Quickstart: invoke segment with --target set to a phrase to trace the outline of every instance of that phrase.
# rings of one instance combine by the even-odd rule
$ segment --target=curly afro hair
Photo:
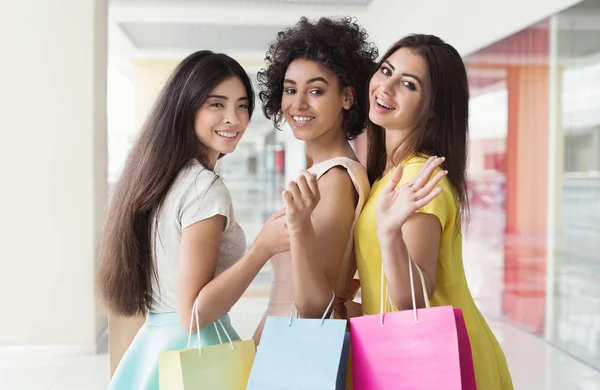
[[[315,24],[303,16],[296,25],[278,33],[277,39],[270,47],[265,57],[268,66],[258,73],[259,96],[263,104],[263,113],[279,129],[283,116],[281,106],[285,73],[290,63],[297,59],[305,59],[315,61],[338,76],[341,88],[352,87],[355,92],[355,101],[350,110],[344,111],[344,131],[348,140],[354,139],[363,132],[368,114],[368,82],[375,69],[378,50],[374,44],[367,41],[369,34],[350,17],[338,19],[321,17]]]

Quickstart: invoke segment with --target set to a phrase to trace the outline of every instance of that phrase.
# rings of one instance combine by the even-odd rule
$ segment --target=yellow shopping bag
[[[230,342],[204,347],[162,352],[159,359],[159,385],[161,390],[201,390],[205,389],[216,390],[245,390],[254,360],[256,348],[253,340],[239,341],[232,341],[224,327],[220,324]],[[199,329],[196,306],[193,306],[192,322],[196,316],[197,329]],[[220,340],[222,342],[216,323],[214,325]],[[188,348],[190,344],[191,333],[188,339]]]

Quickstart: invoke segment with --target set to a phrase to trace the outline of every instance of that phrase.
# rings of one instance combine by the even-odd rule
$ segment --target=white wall
[[[562,10],[580,2],[582,0],[546,0],[542,1],[504,0],[421,0],[417,1],[397,0],[374,0],[370,6],[365,25],[371,37],[377,44],[382,55],[395,42],[405,35],[411,33],[425,33],[438,35],[452,45],[463,55],[469,54]]]
[[[106,319],[97,304],[94,295],[94,273],[104,211],[107,169],[106,132],[106,34],[107,0],[19,0],[0,7],[0,45],[2,52],[0,67],[0,251],[0,293],[2,316],[0,322],[0,350],[38,345],[55,346],[71,351],[93,351],[98,337],[106,327]]]

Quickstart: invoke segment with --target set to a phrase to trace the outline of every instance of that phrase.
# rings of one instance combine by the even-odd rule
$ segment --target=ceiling
[[[202,48],[228,52],[233,51],[264,51],[268,46],[269,42],[274,39],[279,31],[283,30],[287,26],[279,25],[264,25],[242,24],[238,25],[222,24],[191,24],[157,23],[153,24],[145,23],[124,23],[119,26],[130,40],[134,46],[140,50],[178,50],[190,52]]]
[[[142,58],[170,58],[181,59],[193,51],[203,49],[226,52],[250,69],[262,67],[266,50],[271,42],[276,38],[278,32],[295,23],[303,16],[313,19],[323,16],[333,16],[348,15],[356,17],[360,24],[366,16],[370,0],[238,0],[111,0],[109,10],[109,58],[114,61]]]
[[[312,19],[324,16],[351,15],[368,30],[370,35],[378,44],[415,30],[414,22],[407,19],[413,12],[419,20],[419,8],[428,13],[430,17],[417,24],[419,29],[438,34],[444,38],[458,30],[452,23],[438,31],[430,25],[445,19],[444,12],[440,9],[440,16],[431,13],[426,0],[422,6],[403,0],[110,0],[109,17],[109,58],[114,61],[142,58],[183,58],[192,51],[202,49],[226,52],[250,69],[255,70],[262,66],[265,52],[269,45],[283,28],[295,24],[302,15]],[[600,50],[600,42],[597,38],[600,30],[600,0],[586,0],[562,12],[558,22],[560,31],[557,37],[561,56],[583,56]],[[454,13],[460,14],[462,9],[474,9],[474,0],[452,1]],[[460,39],[472,45],[469,35],[458,35],[462,38],[452,41],[459,51],[469,51],[468,44],[461,44]],[[534,29],[547,30],[550,23],[540,21]],[[392,24],[384,22],[390,17],[397,20]],[[481,30],[478,36],[487,34],[486,30]],[[499,52],[505,51],[498,42]],[[476,23],[476,18],[469,22]]]

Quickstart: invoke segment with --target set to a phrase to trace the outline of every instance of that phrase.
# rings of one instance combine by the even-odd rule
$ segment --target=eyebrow
[[[402,72],[404,73],[400,73],[404,76],[410,77],[416,80],[421,85],[423,85],[422,82],[419,77],[413,74]],[[384,64],[388,65],[391,69],[395,71],[395,68],[388,60],[384,61]]]
[[[317,77],[307,80],[306,84],[310,84],[319,81],[324,83],[327,85],[329,85],[325,78],[321,77]],[[288,79],[284,79],[284,83],[287,83],[295,85],[297,84],[294,80]]]
[[[226,96],[220,95],[209,95],[208,97],[209,99],[212,98],[225,100],[229,100],[230,99]],[[238,101],[250,100],[249,99],[248,97],[241,97],[237,99],[239,100]]]

